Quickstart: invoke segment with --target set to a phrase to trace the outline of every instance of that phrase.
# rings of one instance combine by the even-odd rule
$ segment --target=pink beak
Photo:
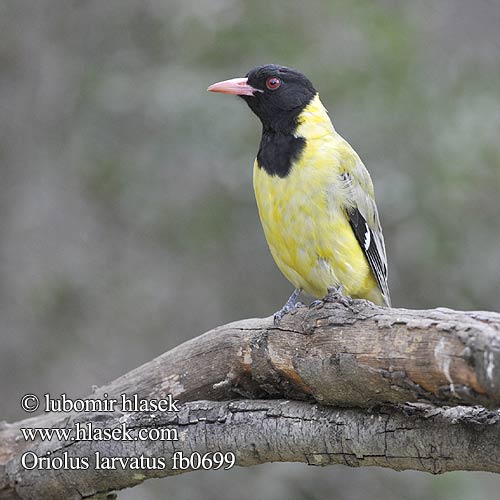
[[[227,94],[238,95],[253,96],[255,92],[263,92],[260,90],[254,88],[247,83],[247,77],[237,78],[227,80],[212,84],[207,90],[211,92],[217,92]]]

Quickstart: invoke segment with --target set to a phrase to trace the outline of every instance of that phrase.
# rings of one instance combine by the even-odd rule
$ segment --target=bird
[[[391,303],[388,285],[388,265],[383,234],[375,201],[373,184],[369,173],[359,156],[350,145],[335,129],[315,87],[305,75],[295,69],[275,64],[266,64],[254,68],[244,76],[214,83],[208,87],[207,91],[240,96],[262,123],[262,135],[253,168],[253,184],[259,215],[270,251],[279,269],[294,287],[294,291],[281,309],[274,314],[274,324],[278,326],[285,314],[294,311],[300,304],[297,300],[302,291],[319,300],[331,293],[342,299],[355,298],[366,299],[377,305],[390,307]]]

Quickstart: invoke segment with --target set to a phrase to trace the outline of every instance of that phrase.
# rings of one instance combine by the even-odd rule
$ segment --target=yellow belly
[[[331,187],[337,180],[338,172],[330,165],[307,166],[307,146],[299,166],[295,166],[290,174],[285,178],[269,175],[255,163],[254,168],[254,188],[260,217],[268,245],[279,269],[294,286],[303,290],[314,297],[321,298],[326,295],[328,287],[342,285],[346,294],[352,297],[365,298],[381,304],[382,300],[375,280],[365,256],[337,200],[332,196]]]

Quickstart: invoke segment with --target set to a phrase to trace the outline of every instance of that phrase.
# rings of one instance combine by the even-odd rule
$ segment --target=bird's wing
[[[356,161],[354,166],[341,172],[341,181],[344,185],[345,191],[345,211],[354,233],[367,259],[387,306],[390,307],[391,303],[387,280],[388,270],[384,239],[375,202],[373,186],[369,173],[359,158],[355,155]]]

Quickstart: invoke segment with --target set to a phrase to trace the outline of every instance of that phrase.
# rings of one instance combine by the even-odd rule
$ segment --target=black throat
[[[290,132],[280,132],[264,129],[262,135],[259,150],[257,156],[258,167],[264,169],[268,174],[272,176],[276,175],[281,178],[286,178],[289,174],[293,164],[300,156],[306,145],[306,140],[302,137],[296,137]]]

